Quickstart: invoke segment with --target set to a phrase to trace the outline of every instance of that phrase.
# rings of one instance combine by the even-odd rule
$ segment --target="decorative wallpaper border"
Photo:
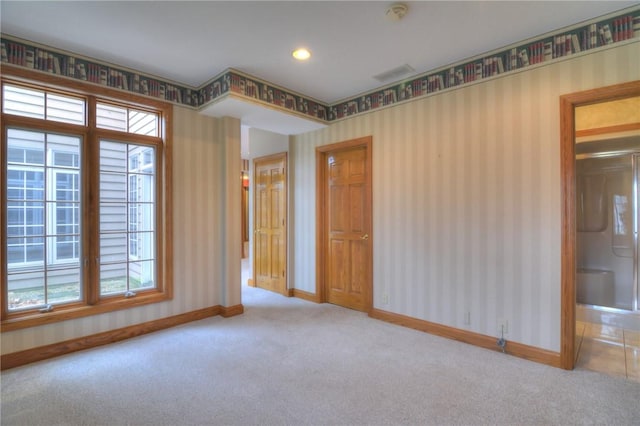
[[[458,63],[449,67],[423,74],[417,77],[348,99],[331,105],[328,120],[331,121],[348,117],[448,89],[472,83],[487,78],[519,70],[531,66],[560,59],[574,54],[640,37],[640,8],[605,19],[587,24],[568,30],[560,30],[542,38],[533,39],[523,44],[513,45],[509,48],[470,61]]]
[[[329,105],[293,92],[233,69],[229,69],[200,88],[201,96],[200,106],[216,101],[223,96],[232,93],[241,97],[269,105],[288,112],[292,112],[325,122],[328,120]]]
[[[106,86],[112,88],[144,95],[183,105],[197,107],[199,103],[199,91],[196,89],[128,70],[81,56],[57,50],[2,34],[0,41],[1,62],[16,65],[22,67]]]
[[[633,7],[616,15],[594,20],[584,25],[565,28],[520,44],[515,44],[503,50],[437,70],[329,105],[290,91],[230,68],[197,89],[80,56],[5,35],[0,37],[1,62],[50,73],[139,94],[199,109],[210,103],[219,101],[231,93],[251,101],[266,104],[286,112],[291,112],[324,122],[330,122],[432,94],[443,90],[457,87],[543,63],[561,59],[571,55],[640,37],[640,7]]]

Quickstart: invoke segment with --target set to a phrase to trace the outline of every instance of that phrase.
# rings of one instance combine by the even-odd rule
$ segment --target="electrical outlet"
[[[464,325],[470,325],[471,321],[471,315],[470,311],[466,311],[464,315]]]
[[[508,322],[506,319],[502,318],[498,318],[497,320],[496,329],[498,336],[507,335],[509,331]]]
[[[382,302],[384,305],[388,305],[389,303],[389,296],[386,292],[385,294],[383,294],[382,298]]]

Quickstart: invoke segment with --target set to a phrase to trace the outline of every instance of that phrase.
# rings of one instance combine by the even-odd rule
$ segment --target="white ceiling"
[[[410,10],[402,20],[394,22],[384,16],[391,1],[134,1],[54,1],[38,2],[1,0],[1,32],[11,35],[105,61],[191,86],[199,86],[230,67],[329,104],[383,86],[374,76],[408,63],[419,74],[560,28],[638,4],[631,1],[416,1],[405,2]],[[314,56],[302,64],[291,58],[290,51],[299,46],[308,47]]]

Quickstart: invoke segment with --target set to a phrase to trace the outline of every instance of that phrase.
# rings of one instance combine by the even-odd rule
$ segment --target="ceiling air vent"
[[[377,75],[373,76],[373,78],[383,83],[399,80],[415,72],[413,68],[407,64],[403,64],[405,65],[400,66]]]

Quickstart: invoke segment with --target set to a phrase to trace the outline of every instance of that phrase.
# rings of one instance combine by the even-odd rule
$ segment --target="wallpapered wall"
[[[496,318],[506,318],[510,324],[507,339],[554,351],[560,350],[560,285],[561,219],[559,95],[640,79],[640,55],[639,42],[629,44],[584,55],[431,96],[414,102],[333,123],[328,128],[293,137],[290,149],[293,185],[293,209],[292,251],[295,255],[290,275],[293,287],[315,294],[315,147],[368,135],[373,135],[373,219],[374,307],[380,309],[492,336],[496,336]],[[471,325],[464,325],[465,311],[471,311]]]
[[[560,310],[560,252],[559,95],[640,78],[640,50],[636,39],[589,53],[573,56],[434,94],[420,99],[335,122],[326,129],[290,138],[292,214],[290,287],[315,293],[315,146],[373,134],[374,184],[374,304],[376,308],[494,336],[496,317],[507,318],[510,329],[508,339],[550,350],[559,350]],[[239,192],[233,190],[240,164],[240,123],[238,119],[204,117],[189,108],[174,107],[174,297],[173,301],[1,334],[3,354],[80,337],[216,305],[231,306],[240,303],[240,255]],[[464,312],[471,311],[471,325],[463,325]],[[381,303],[386,293],[390,303]]]
[[[239,303],[239,289],[228,292],[227,281],[240,283],[239,270],[236,277],[226,278],[225,263],[228,259],[224,238],[225,220],[225,210],[219,207],[225,205],[225,131],[231,126],[231,133],[240,131],[239,120],[233,119],[229,124],[225,120],[203,116],[189,109],[175,106],[174,111],[173,164],[174,220],[174,300],[126,310],[10,332],[2,333],[2,354],[9,353],[154,320],[217,305],[229,306]],[[237,253],[237,259],[232,259],[239,269],[240,249],[228,253]],[[239,157],[239,142],[230,141],[238,144],[237,153],[230,153]],[[240,237],[238,224],[238,242]]]

